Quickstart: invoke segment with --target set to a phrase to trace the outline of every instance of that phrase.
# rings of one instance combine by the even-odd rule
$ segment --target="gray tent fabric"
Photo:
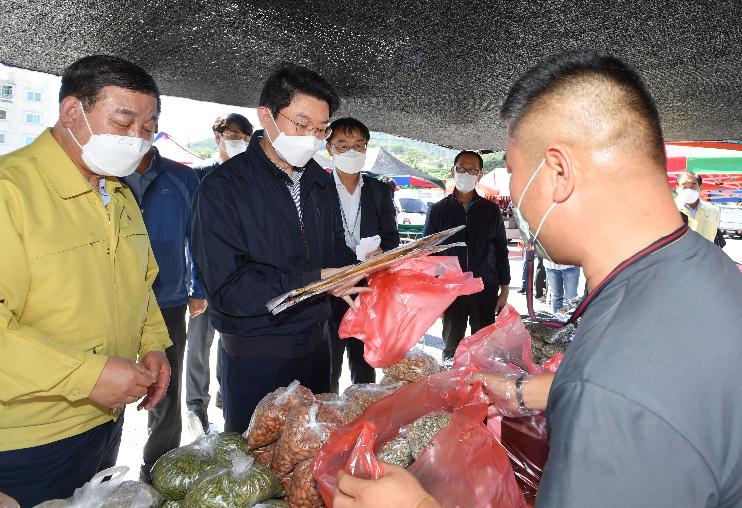
[[[427,180],[444,189],[445,189],[445,182],[426,173],[411,167],[391,154],[383,148],[380,148],[374,164],[368,171],[376,175],[412,176]]]
[[[742,3],[738,0],[615,0],[611,2],[506,1],[403,0],[347,1],[340,3],[273,0],[102,0],[79,2],[68,0],[3,0],[0,10],[0,63],[57,74],[79,57],[96,53],[115,54],[137,62],[154,75],[164,94],[248,107],[256,106],[262,84],[274,65],[287,61],[306,65],[322,73],[337,86],[344,103],[338,115],[358,117],[372,129],[462,149],[503,149],[505,132],[497,112],[511,83],[529,67],[546,56],[574,48],[612,52],[637,67],[657,100],[667,141],[738,139],[742,130],[742,22]]]
[[[445,182],[426,173],[411,167],[391,154],[383,148],[369,148],[369,156],[378,150],[378,154],[372,167],[367,169],[366,172],[377,176],[385,175],[404,176],[412,176],[427,180],[440,187],[445,189]],[[313,157],[323,168],[330,169],[334,167],[331,160],[321,155],[317,154]]]

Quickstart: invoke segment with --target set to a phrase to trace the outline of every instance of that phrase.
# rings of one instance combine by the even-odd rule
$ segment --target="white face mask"
[[[516,205],[512,208],[515,221],[521,233],[524,244],[533,249],[538,257],[552,261],[544,246],[538,240],[538,236],[547,218],[556,206],[557,202],[553,202],[542,218],[537,228],[535,234],[531,232],[530,226],[521,213],[521,206],[526,193],[545,163],[545,159],[542,160],[537,169],[533,174],[524,188]]]
[[[225,150],[229,158],[233,157],[245,151],[247,147],[247,142],[243,140],[227,140],[222,138]]]
[[[279,130],[270,110],[271,118],[279,133],[275,140],[271,140],[267,130],[265,132],[279,157],[292,166],[297,167],[304,167],[314,155],[321,147],[325,140],[323,140],[311,135],[305,135],[301,136],[295,135],[287,135]]]
[[[461,173],[455,172],[454,177],[454,183],[456,188],[459,192],[466,193],[473,191],[476,186],[478,182],[478,178],[476,175],[472,175],[468,173]]]
[[[677,199],[680,203],[685,204],[692,204],[696,202],[699,198],[700,194],[698,190],[687,188],[689,189],[682,189],[678,191]]]
[[[87,127],[91,135],[89,140],[83,147],[69,129],[68,130],[73,139],[82,150],[82,160],[91,171],[102,176],[124,177],[133,173],[152,146],[152,140],[145,140],[139,137],[123,136],[108,134],[94,134],[91,129],[81,102],[80,108]]]
[[[366,159],[366,153],[359,152],[352,149],[340,154],[333,154],[334,167],[347,174],[357,174],[363,169]]]

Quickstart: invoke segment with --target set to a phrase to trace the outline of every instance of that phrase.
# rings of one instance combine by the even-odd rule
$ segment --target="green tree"
[[[195,147],[191,149],[200,157],[204,159],[207,159],[211,157],[215,152],[215,151],[208,148],[202,147]]]

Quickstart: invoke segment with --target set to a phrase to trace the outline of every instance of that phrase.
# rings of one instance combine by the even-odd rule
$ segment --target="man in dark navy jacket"
[[[367,175],[361,176],[360,172],[364,167],[370,132],[364,124],[355,118],[339,118],[330,125],[332,131],[326,146],[335,166],[332,172],[347,246],[355,251],[362,238],[379,237],[378,248],[366,255],[364,260],[399,246],[400,241],[393,198],[392,188],[387,184]],[[352,383],[375,383],[375,369],[367,364],[363,358],[364,346],[357,338],[339,339],[338,328],[349,305],[336,298],[333,302],[333,313],[330,322],[332,353],[332,390],[339,393],[339,383],[345,351],[347,347]]]
[[[162,402],[149,410],[148,419],[149,436],[144,448],[143,463],[140,476],[143,481],[150,482],[150,471],[155,461],[163,454],[180,445],[181,427],[181,381],[186,340],[185,311],[189,308],[192,316],[203,312],[206,306],[205,296],[197,269],[188,263],[191,249],[191,207],[199,182],[195,170],[159,155],[157,148],[153,147],[143,160],[135,173],[123,178],[140,205],[154,255],[160,271],[152,286],[173,344],[166,352],[172,371],[170,382]]]
[[[222,391],[225,431],[245,431],[256,405],[268,393],[297,379],[316,393],[330,391],[330,348],[327,322],[330,316],[330,296],[322,296],[302,302],[274,316],[265,307],[270,299],[337,272],[340,268],[355,262],[355,255],[346,245],[332,179],[312,158],[329,134],[329,118],[339,105],[339,98],[331,85],[314,71],[294,65],[283,65],[269,77],[260,96],[258,114],[264,130],[255,132],[246,151],[226,161],[203,180],[195,205],[193,232],[195,257],[201,270],[214,326],[222,336]],[[360,290],[347,287],[332,293],[344,297]]]
[[[447,243],[465,242],[466,246],[443,252],[442,255],[458,255],[462,270],[473,272],[474,276],[483,278],[484,290],[477,294],[458,297],[444,313],[443,319],[444,359],[452,358],[466,331],[467,322],[470,326],[472,334],[493,323],[497,314],[507,302],[510,280],[507,241],[502,213],[496,204],[478,195],[475,188],[483,173],[483,160],[477,152],[463,151],[456,156],[452,173],[456,185],[453,193],[432,206],[423,233],[428,235],[461,225],[466,225],[465,229],[450,238]]]

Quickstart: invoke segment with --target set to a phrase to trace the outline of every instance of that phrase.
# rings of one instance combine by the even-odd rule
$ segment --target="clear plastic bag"
[[[347,401],[353,401],[364,411],[374,403],[394,393],[399,387],[399,385],[385,385],[383,386],[375,384],[356,384],[350,386],[344,391],[343,396]]]
[[[299,462],[312,458],[326,440],[331,429],[339,425],[338,420],[328,421],[322,419],[324,415],[320,414],[321,408],[320,404],[315,403],[308,407],[304,406],[296,406],[287,418],[285,427],[277,443],[271,467],[277,474],[284,475],[291,473]]]
[[[280,436],[289,412],[297,406],[307,406],[313,403],[315,399],[311,391],[300,385],[299,381],[294,380],[287,388],[280,388],[265,396],[258,404],[252,416],[251,421],[245,435],[250,449],[260,448],[275,442]]]
[[[270,466],[272,462],[276,444],[276,441],[266,446],[253,450],[252,454],[257,462],[266,465]]]
[[[286,498],[292,508],[324,508],[325,505],[322,499],[316,482],[313,477],[313,460],[309,459],[297,464],[292,476],[292,480],[288,489]]]
[[[227,467],[214,468],[201,475],[185,496],[183,504],[184,508],[227,508],[253,506],[258,503],[275,497],[282,493],[282,488],[275,474],[266,466],[255,462],[254,458],[240,452],[235,452],[232,457],[231,466]]]
[[[236,433],[213,433],[204,436],[191,444],[171,450],[158,459],[152,469],[151,473],[154,487],[166,498],[175,500],[183,499],[189,489],[204,470],[212,466],[228,464],[234,452],[248,453],[246,441],[242,436]]]
[[[388,367],[384,368],[384,374],[396,380],[406,383],[414,383],[430,375],[440,372],[441,368],[438,362],[430,355],[419,349],[413,349],[407,353],[400,361]]]
[[[336,486],[336,475],[341,470],[362,478],[380,478],[383,474],[383,467],[375,457],[375,450],[398,436],[401,428],[432,412],[441,411],[454,414],[451,423],[437,434],[433,440],[409,469],[445,508],[457,506],[472,508],[488,507],[521,508],[526,506],[504,449],[482,423],[487,415],[488,402],[480,384],[469,385],[465,380],[478,369],[470,367],[433,375],[419,382],[402,387],[393,394],[375,403],[355,423],[335,429],[315,459],[314,474],[326,504],[332,508],[332,499]]]
[[[128,467],[122,466],[117,466],[102,471],[97,474],[87,483],[76,490],[71,498],[60,500],[52,500],[41,503],[35,508],[156,508],[162,504],[163,498],[155,489],[143,483],[131,481],[121,481],[128,471]],[[106,482],[105,477],[111,477]]]
[[[373,291],[360,294],[356,301],[357,310],[349,309],[344,317],[339,329],[339,338],[355,337],[364,342],[364,358],[368,364],[376,368],[387,367],[399,361],[415,344],[458,296],[477,293],[483,290],[482,279],[473,277],[470,272],[463,273],[456,256],[431,256],[411,259],[389,269],[369,276],[369,286]]]
[[[499,315],[495,323],[462,340],[455,353],[454,360],[455,368],[470,366],[475,366],[486,372],[494,372],[502,374],[516,374],[524,372],[531,374],[540,373],[542,369],[533,362],[531,348],[531,338],[516,310],[510,305],[506,305]]]

